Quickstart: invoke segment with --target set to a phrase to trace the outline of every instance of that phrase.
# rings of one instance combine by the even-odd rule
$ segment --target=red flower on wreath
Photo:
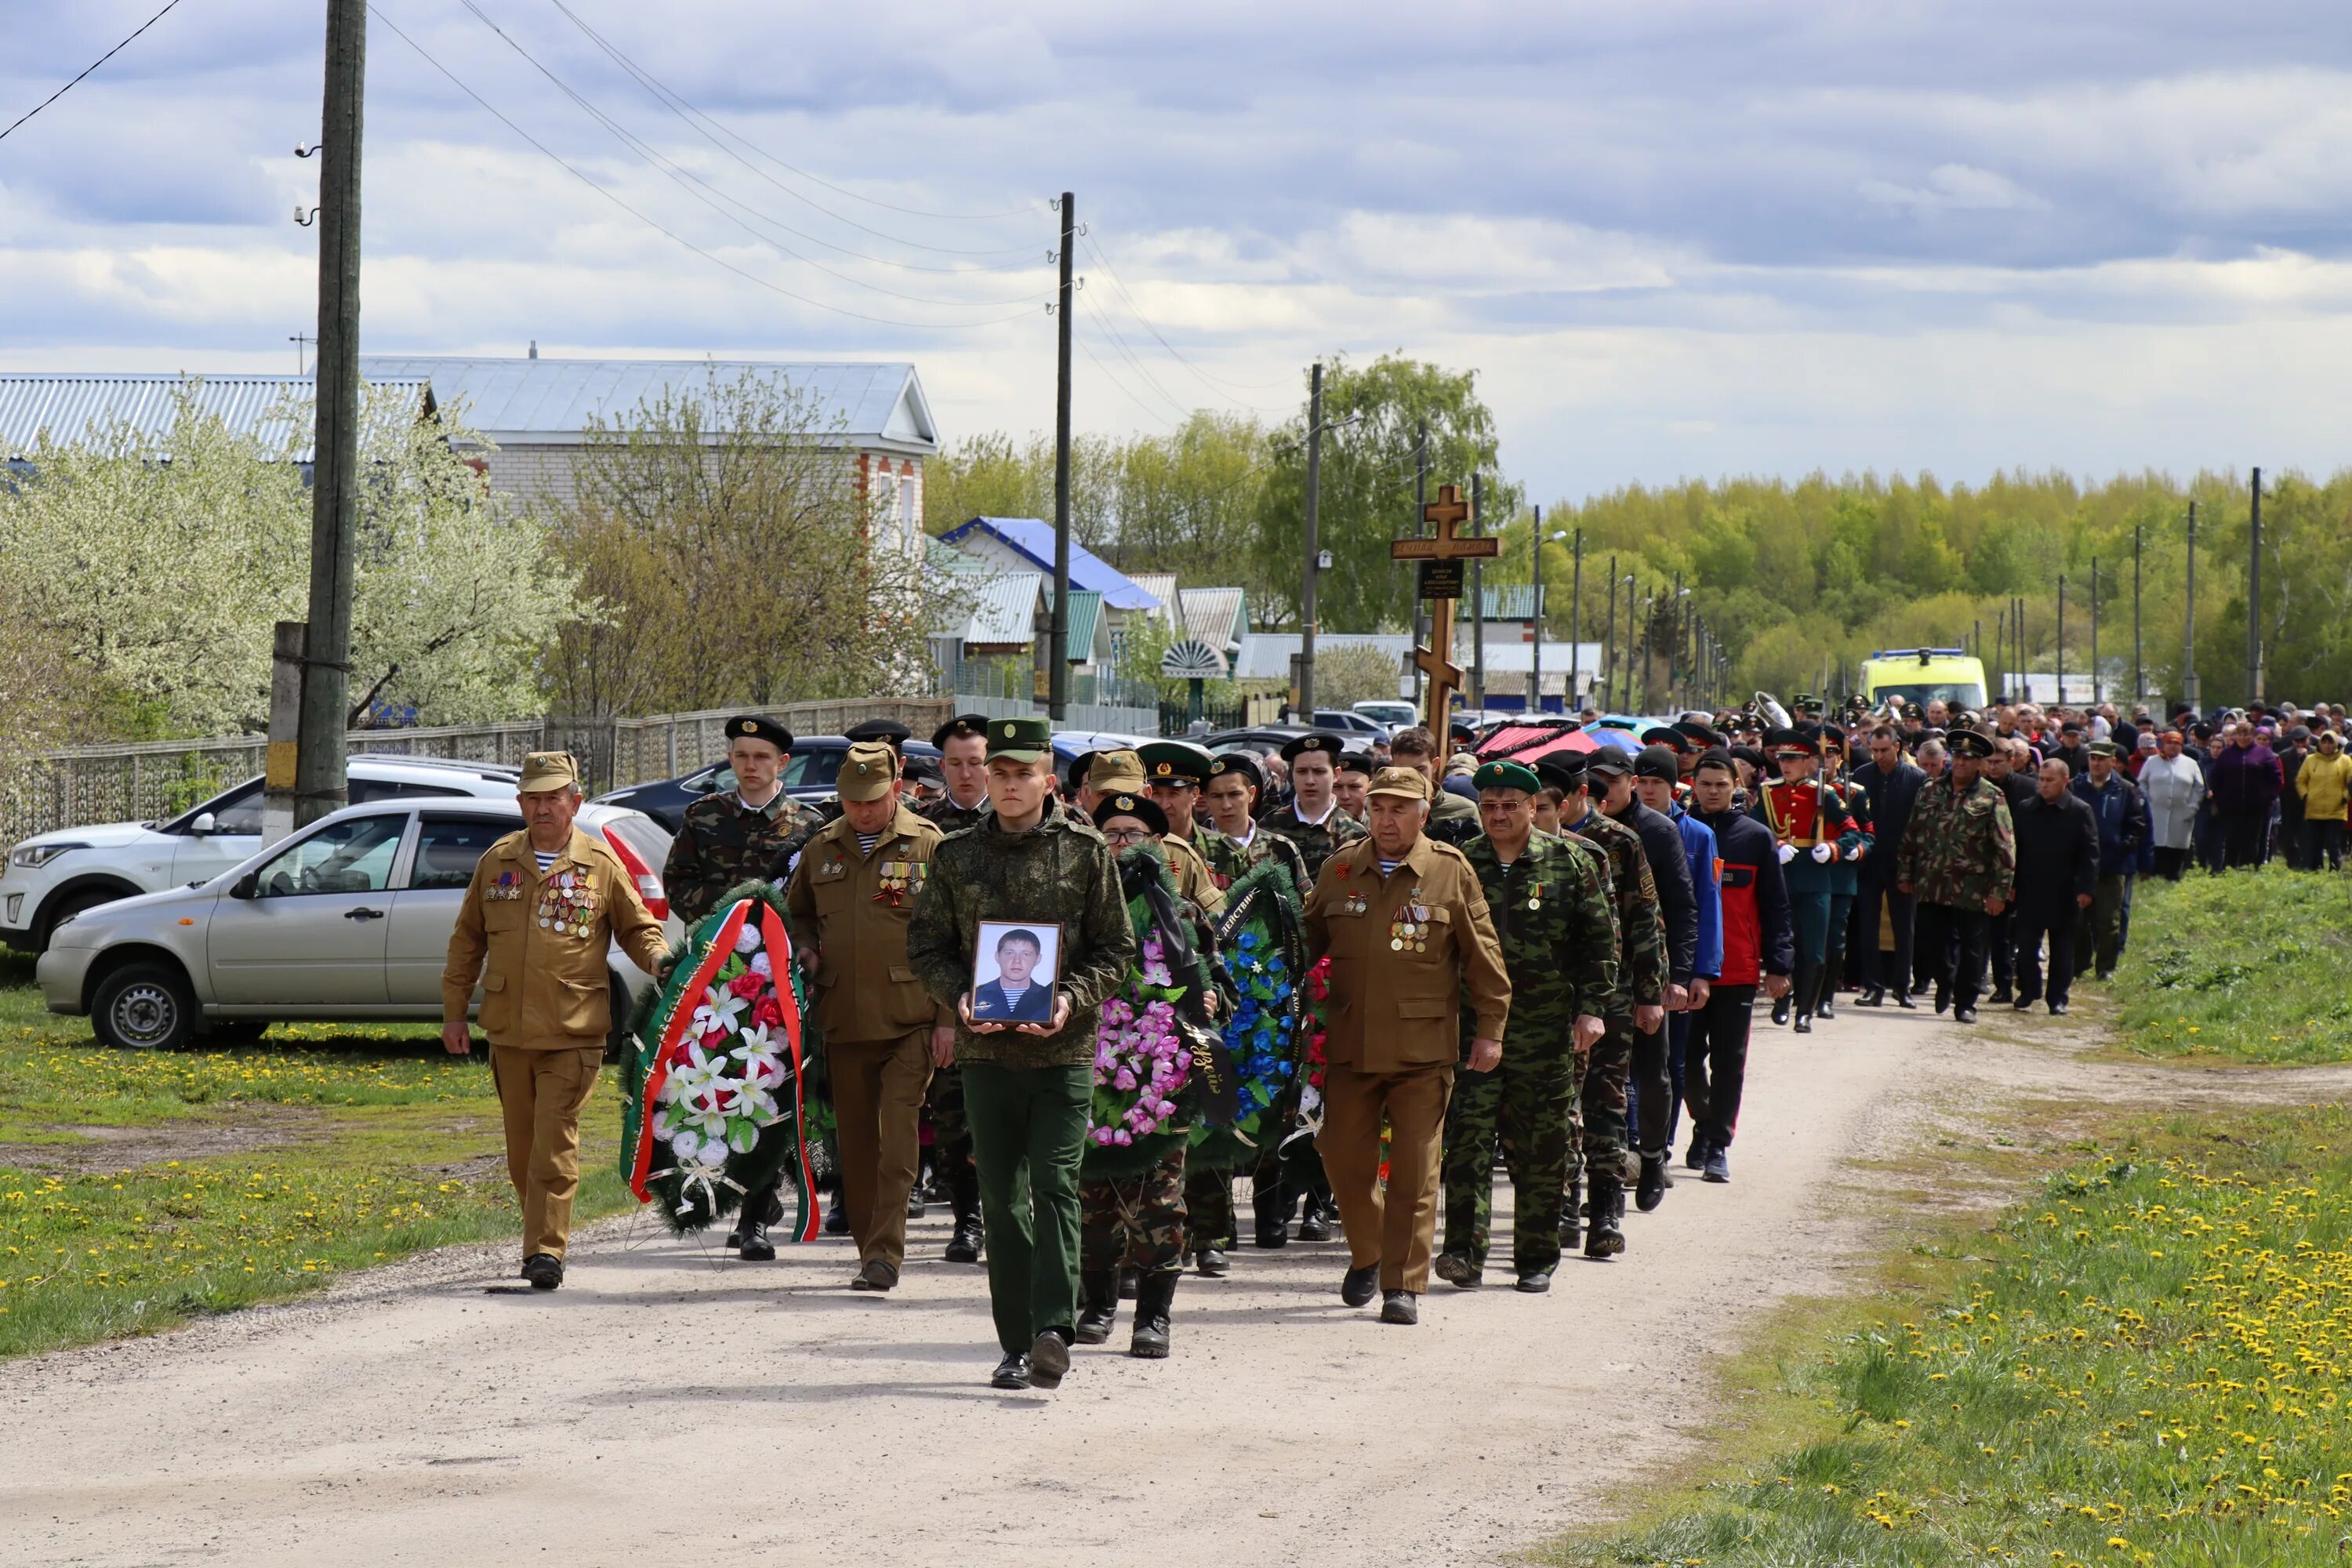
[[[756,1026],[763,1026],[772,1028],[781,1027],[783,1023],[783,1015],[780,1001],[773,994],[761,996],[752,1005],[751,1016],[752,1025]]]
[[[755,972],[748,970],[729,983],[729,989],[735,995],[748,1001],[759,996],[767,984],[765,979]]]
[[[1311,967],[1306,976],[1307,992],[1310,1001],[1318,1005],[1307,1009],[1303,1021],[1306,1026],[1305,1059],[1307,1083],[1319,1089],[1324,1086],[1326,1073],[1326,1034],[1320,1005],[1326,1002],[1329,994],[1329,958],[1327,954]]]

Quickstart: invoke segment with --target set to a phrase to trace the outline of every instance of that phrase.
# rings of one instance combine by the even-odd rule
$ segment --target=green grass
[[[452,1243],[513,1237],[519,1221],[505,1174],[496,1094],[486,1065],[445,1055],[432,1029],[282,1026],[257,1047],[165,1055],[109,1051],[94,1044],[85,1020],[51,1018],[27,986],[28,963],[0,963],[0,1358],[167,1328],[195,1316],[299,1295],[349,1271]],[[618,1131],[618,1095],[608,1074],[583,1118],[583,1178],[575,1211],[582,1221],[633,1204],[613,1171]]]
[[[1811,1406],[1777,1456],[1695,1493],[1640,1528],[1565,1543],[1544,1555],[1559,1563],[1713,1564],[2342,1563],[2352,1534],[2352,1113],[2331,1107],[2152,1122],[2095,1159],[2048,1179],[1979,1246],[1989,1257],[1948,1290],[1877,1298],[1897,1305],[1846,1332],[1790,1384]]]
[[[2341,983],[2352,957],[2352,877],[2290,871],[2276,862],[2259,871],[2233,871],[2219,878],[2194,870],[2179,885],[2144,878],[2136,889],[2130,940],[2111,985],[2124,1049],[2151,1057],[2200,1058],[2267,1065],[2306,1065],[2352,1060],[2352,994]]]

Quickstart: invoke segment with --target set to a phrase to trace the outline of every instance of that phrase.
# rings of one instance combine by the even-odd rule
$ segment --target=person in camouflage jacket
[[[977,1263],[986,1242],[960,1068],[950,1065],[935,1068],[927,1093],[924,1113],[933,1133],[933,1158],[940,1181],[946,1185],[954,1223],[943,1260],[967,1264]],[[950,719],[935,731],[930,741],[939,752],[946,794],[914,809],[949,835],[982,825],[992,815],[985,786],[986,716],[968,712]]]
[[[1560,1210],[1568,1183],[1576,1060],[1603,1031],[1607,1000],[1617,984],[1618,920],[1596,861],[1578,845],[1533,830],[1533,799],[1541,784],[1531,770],[1512,762],[1493,762],[1475,773],[1486,832],[1462,847],[1494,914],[1514,997],[1501,1061],[1491,1073],[1459,1070],[1447,1117],[1444,1157],[1446,1249],[1433,1271],[1465,1289],[1477,1286],[1488,1251],[1493,1158],[1498,1134],[1516,1196],[1513,1261],[1521,1291],[1546,1290],[1561,1252]]]
[[[1957,1022],[1972,1023],[1984,976],[1990,921],[2014,897],[2016,854],[2013,820],[2004,794],[1979,772],[1992,745],[1990,738],[1973,730],[1959,730],[1949,735],[1950,764],[1945,776],[1922,788],[1898,851],[1895,880],[1900,891],[1918,896],[1916,943],[1936,967],[1936,1012],[1951,1007]]]

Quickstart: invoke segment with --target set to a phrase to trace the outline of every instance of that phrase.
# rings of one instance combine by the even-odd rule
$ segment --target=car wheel
[[[39,934],[38,948],[44,951],[53,942],[55,932],[69,920],[92,909],[135,895],[132,891],[87,888],[64,897],[49,913],[45,926]]]
[[[197,1012],[188,982],[176,968],[158,963],[135,963],[121,967],[106,975],[96,987],[91,1008],[93,1029],[101,1043],[117,1049],[167,1050],[184,1048],[194,1037]]]

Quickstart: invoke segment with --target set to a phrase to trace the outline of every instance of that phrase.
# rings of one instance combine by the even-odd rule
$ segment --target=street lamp
[[[1541,649],[1545,633],[1543,583],[1543,558],[1545,544],[1569,538],[1567,531],[1554,531],[1546,536],[1541,528],[1541,507],[1534,508],[1533,574],[1533,639],[1531,654],[1530,711],[1539,716],[1542,710],[1541,673]],[[1565,700],[1572,699],[1575,678],[1575,649],[1571,646],[1571,668],[1567,683],[1570,689]]]

